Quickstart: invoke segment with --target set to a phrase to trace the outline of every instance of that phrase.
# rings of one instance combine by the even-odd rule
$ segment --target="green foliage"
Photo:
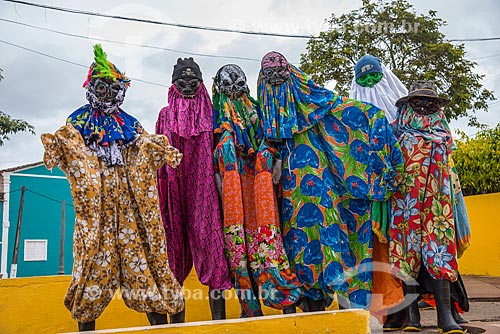
[[[457,148],[453,155],[453,159],[457,170],[464,195],[471,195],[500,192],[500,122],[495,128],[483,130],[476,135],[475,138],[470,138],[460,131],[461,138],[456,141]]]
[[[14,119],[10,116],[0,111],[0,146],[3,146],[5,141],[8,140],[10,135],[20,132],[27,131],[33,134],[35,134],[33,125],[28,124],[25,120]]]
[[[33,134],[35,134],[33,126],[22,120],[14,119],[10,116],[0,111],[0,146],[3,146],[4,142],[9,139],[9,136],[18,132],[27,131]],[[0,80],[4,79],[1,74],[3,69],[0,69]]]
[[[465,59],[464,44],[455,45],[445,40],[445,35],[438,30],[447,23],[436,16],[436,11],[430,11],[425,15],[417,15],[412,6],[405,0],[384,1],[380,0],[364,0],[361,8],[340,16],[332,15],[328,21],[330,30],[319,33],[319,38],[313,38],[308,42],[307,51],[301,58],[301,69],[310,74],[317,83],[323,84],[333,79],[337,81],[336,91],[347,97],[354,74],[353,69],[356,61],[365,54],[371,54],[380,58],[384,65],[391,69],[407,87],[416,79],[435,80],[440,92],[444,95],[451,97],[452,102],[446,111],[448,119],[454,119],[467,116],[471,125],[479,126],[474,113],[479,110],[488,110],[488,102],[495,99],[492,92],[484,88],[480,82],[484,77],[473,72],[476,63]]]

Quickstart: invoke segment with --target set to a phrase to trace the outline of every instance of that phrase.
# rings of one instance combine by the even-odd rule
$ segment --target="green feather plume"
[[[94,44],[94,63],[93,65],[94,69],[97,73],[91,76],[94,78],[102,78],[106,77],[113,78],[113,80],[117,80],[114,78],[113,71],[111,64],[108,62],[106,53],[103,50],[101,44]]]

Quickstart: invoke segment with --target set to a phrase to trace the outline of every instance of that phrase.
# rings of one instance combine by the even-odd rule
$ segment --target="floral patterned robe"
[[[127,306],[139,312],[177,313],[184,309],[183,295],[179,284],[172,274],[169,267],[163,226],[160,215],[156,185],[156,170],[166,162],[173,163],[177,150],[170,146],[166,137],[142,132],[137,139],[122,151],[124,165],[109,166],[87,147],[81,134],[73,125],[67,124],[53,134],[42,134],[42,141],[45,148],[44,163],[50,169],[59,166],[66,174],[70,184],[76,213],[73,250],[74,256],[73,277],[64,301],[65,306],[71,311],[73,318],[80,322],[91,322],[101,315],[119,287]]]
[[[451,156],[452,142],[451,134],[443,110],[428,116],[419,115],[407,105],[402,109],[399,121],[400,142],[405,162],[405,172],[402,184],[392,199],[392,211],[390,229],[390,259],[394,274],[402,279],[417,278],[422,267],[433,279],[446,279],[453,282],[457,280],[457,251],[452,197],[451,170],[449,160]]]

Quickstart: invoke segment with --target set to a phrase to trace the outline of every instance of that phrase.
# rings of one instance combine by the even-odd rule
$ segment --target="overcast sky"
[[[194,56],[200,65],[207,88],[211,89],[212,77],[221,66],[228,63],[237,63],[246,72],[252,96],[256,96],[256,80],[260,65],[258,60],[268,51],[277,50],[284,54],[290,62],[298,64],[301,54],[305,52],[306,40],[204,31],[122,21],[60,12],[0,1],[0,18],[72,34],[131,43],[151,45],[178,50],[174,52],[101,42],[110,60],[130,77],[168,86],[171,80],[172,69],[178,57],[190,56],[180,51],[226,56],[248,57],[256,60],[240,60]],[[14,135],[0,149],[0,169],[11,167],[42,160],[43,150],[39,137],[40,133],[56,131],[70,113],[86,102],[82,85],[87,73],[87,68],[59,61],[0,42],[0,64],[4,78],[0,83],[0,110],[14,117],[23,119],[35,126],[36,135],[24,133]],[[103,1],[89,0],[82,2],[59,0],[33,0],[33,2],[116,15],[138,17],[152,20],[245,30],[273,32],[289,34],[315,34],[327,28],[325,21],[333,12],[338,15],[359,8],[361,0],[274,0],[232,1],[224,0],[210,1],[194,0],[172,1]],[[497,15],[500,11],[500,2],[496,0],[411,0],[419,14],[434,10],[449,24],[442,30],[448,38],[499,37],[500,31]],[[93,61],[92,47],[96,41],[66,36],[6,22],[0,20],[0,41],[4,41],[56,57],[87,66]],[[167,88],[132,80],[132,85],[128,90],[123,109],[140,120],[147,131],[153,132],[159,110],[166,105]],[[500,40],[484,42],[465,42],[468,58],[478,62],[477,73],[486,75],[483,84],[500,98]],[[490,112],[478,114],[479,121],[493,126],[500,122],[500,103],[493,102]],[[472,135],[477,130],[466,128],[467,120],[452,121],[452,128],[459,128]]]

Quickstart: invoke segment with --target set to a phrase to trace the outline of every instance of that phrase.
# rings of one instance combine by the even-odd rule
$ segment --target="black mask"
[[[273,85],[280,85],[284,83],[289,79],[290,75],[289,69],[286,67],[278,66],[276,67],[271,67],[263,69],[263,75],[264,79],[268,84]]]
[[[114,80],[110,78],[98,78],[96,79],[92,79],[90,83],[90,89],[98,99],[102,102],[113,102],[119,92],[122,88],[122,87],[119,81]]]
[[[184,98],[193,98],[198,90],[200,86],[202,81],[200,79],[196,78],[180,78],[174,81],[174,83],[177,89],[181,94]]]
[[[416,112],[421,115],[430,115],[437,112],[439,110],[440,106],[439,102],[437,99],[430,97],[422,97],[418,96],[420,97],[414,97],[409,100],[409,103],[412,109]]]

